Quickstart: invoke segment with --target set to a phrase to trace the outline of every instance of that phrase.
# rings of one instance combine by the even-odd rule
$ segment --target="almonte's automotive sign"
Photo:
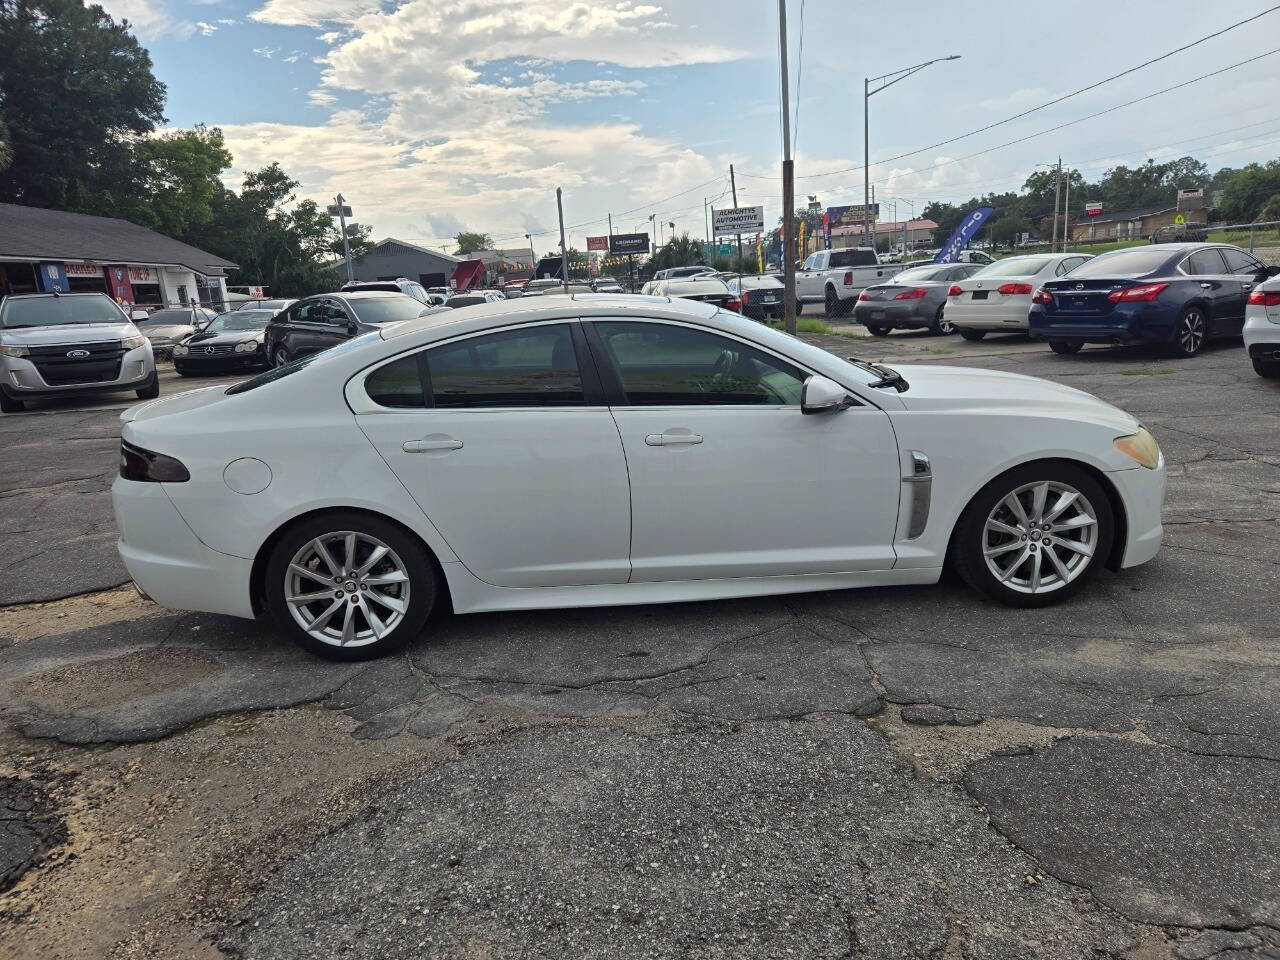
[[[726,235],[747,234],[755,234],[764,231],[764,214],[762,205],[741,207],[713,210],[713,235],[717,237]]]

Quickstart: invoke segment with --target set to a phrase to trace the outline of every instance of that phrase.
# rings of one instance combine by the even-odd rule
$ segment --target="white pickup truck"
[[[866,287],[891,277],[902,269],[901,265],[879,263],[876,252],[870,247],[820,250],[808,256],[796,276],[797,313],[801,313],[803,305],[822,303],[828,316],[845,316],[851,313],[860,292]]]

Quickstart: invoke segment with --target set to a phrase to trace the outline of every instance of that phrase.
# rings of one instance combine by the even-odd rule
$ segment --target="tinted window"
[[[1088,259],[1087,257],[1072,257],[1063,260],[1058,269],[1057,275],[1061,276],[1069,273]]]
[[[1235,274],[1253,276],[1265,270],[1264,266],[1251,256],[1242,251],[1232,248],[1221,248],[1221,252],[1226,261],[1229,272]]]
[[[183,308],[154,311],[147,320],[139,320],[136,324],[141,326],[149,324],[160,325],[173,325],[190,324],[201,315],[194,313],[191,309]]]
[[[595,327],[619,375],[628,403],[635,405],[781,404],[799,405],[805,375],[791,365],[740,342],[711,333],[680,326],[639,322],[596,322]]]
[[[381,406],[401,408],[416,408],[426,406],[423,388],[416,355],[410,355],[383,366],[367,377],[365,381],[365,388],[369,398]]]
[[[384,297],[356,298],[346,301],[349,307],[362,323],[377,324],[407,320],[418,316],[424,311],[424,305],[410,297],[403,295]]]
[[[1183,264],[1182,269],[1187,273],[1194,276],[1211,275],[1219,275],[1226,272],[1223,258],[1216,249],[1211,248],[1197,251],[1189,256]]]
[[[323,300],[310,300],[297,304],[290,312],[290,319],[298,322],[317,323],[325,322],[325,308]]]
[[[874,252],[867,250],[847,249],[845,250],[835,250],[831,252],[829,264],[830,268],[840,268],[858,266],[875,265],[879,262]]]
[[[486,300],[483,296],[471,295],[458,295],[451,298],[447,301],[447,306],[453,308],[457,308],[474,305],[486,302]]]
[[[1137,248],[1102,254],[1076,268],[1073,272],[1074,277],[1139,276],[1151,273],[1161,268],[1171,257],[1171,251]]]
[[[897,274],[892,278],[893,282],[919,282],[939,279],[947,279],[949,274],[953,272],[951,268],[934,266],[925,266],[923,267],[914,267],[903,271]]]
[[[496,333],[472,338],[429,350],[427,357],[434,406],[439,408],[583,405],[585,398],[570,329],[567,325],[558,324]]]

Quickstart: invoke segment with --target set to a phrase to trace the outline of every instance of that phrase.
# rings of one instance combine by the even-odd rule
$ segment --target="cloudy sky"
[[[605,214],[613,212],[615,233],[646,227],[649,214],[698,236],[704,231],[704,200],[727,206],[729,163],[736,165],[740,203],[763,203],[772,223],[781,210],[777,3],[767,0],[103,0],[112,15],[127,17],[153,55],[157,76],[169,86],[168,118],[175,127],[203,122],[223,128],[236,160],[228,182],[237,188],[243,172],[278,160],[318,200],[341,191],[374,233],[441,247],[458,229],[482,230],[516,247],[530,231],[540,252],[553,246],[556,186],[562,187],[571,244],[604,230]],[[1215,168],[1280,157],[1280,53],[1129,106],[1120,105],[1280,47],[1280,11],[1029,116],[940,147],[919,150],[1019,113],[1189,43],[1268,8],[1267,0],[1124,2],[1090,0],[1069,4],[918,2],[896,5],[848,0],[788,0],[797,197],[815,194],[825,206],[862,200],[862,78],[956,53],[959,61],[938,63],[871,99],[871,177],[880,200],[899,196],[919,209],[930,200],[961,200],[988,190],[1017,189],[1032,165],[1062,159],[1093,178],[1112,165],[1193,154]]]

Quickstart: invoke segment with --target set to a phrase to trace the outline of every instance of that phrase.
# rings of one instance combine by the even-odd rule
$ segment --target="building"
[[[10,204],[0,204],[0,294],[97,291],[109,294],[118,301],[149,309],[198,301],[217,309],[226,307],[225,271],[236,267],[234,263],[125,220]]]
[[[370,252],[361,258],[352,260],[355,279],[363,281],[388,280],[403,278],[417,281],[425,287],[447,287],[460,260],[447,254],[394,238],[387,238],[376,243]]]
[[[1204,226],[1207,222],[1208,211],[1203,207],[1179,210],[1178,205],[1165,203],[1148,207],[1112,212],[1104,210],[1097,215],[1074,218],[1070,226],[1072,241],[1085,242],[1150,238],[1159,228],[1173,225],[1180,212],[1186,224]],[[1048,237],[1052,230],[1052,215],[1041,221],[1041,234]]]
[[[934,246],[933,233],[939,225],[931,219],[920,218],[906,221],[882,221],[872,224],[878,248],[886,240],[890,247],[902,246],[905,229],[908,249]],[[853,247],[866,245],[862,224],[849,224],[831,228],[831,244],[833,248]]]

